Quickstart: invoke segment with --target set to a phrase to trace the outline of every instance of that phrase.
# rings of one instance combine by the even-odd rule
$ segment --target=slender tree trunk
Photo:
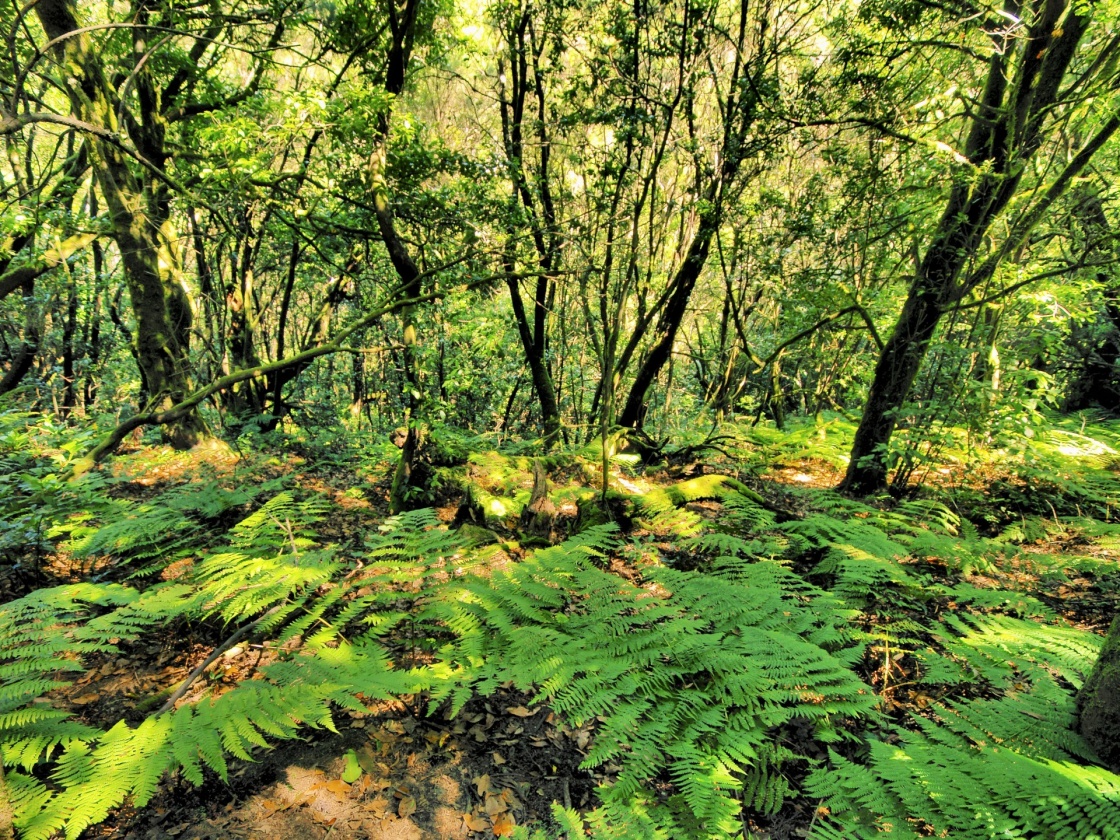
[[[674,279],[674,291],[660,316],[655,332],[655,343],[643,361],[636,375],[623,408],[617,419],[617,425],[640,430],[645,413],[644,408],[647,394],[672,352],[678,330],[686,312],[690,297],[708,256],[712,238],[718,228],[720,218],[718,213],[702,217],[687,256]]]
[[[519,335],[529,367],[533,385],[541,409],[546,449],[560,439],[561,427],[558,403],[552,379],[549,373],[541,344],[535,341],[530,331],[516,278],[507,280]]]
[[[77,353],[75,342],[78,331],[78,308],[79,298],[77,285],[74,277],[70,273],[67,294],[67,305],[62,340],[64,389],[60,413],[62,417],[69,417],[76,404],[75,362]]]
[[[86,374],[83,395],[83,404],[87,414],[96,402],[98,388],[97,384],[98,366],[101,356],[101,319],[102,297],[105,292],[104,283],[104,254],[100,242],[94,241],[91,248],[92,256],[92,273],[94,288],[93,298],[87,325],[87,343],[89,363]],[[91,190],[90,199],[90,211],[92,217],[96,213],[96,192]]]
[[[559,440],[562,432],[557,393],[546,358],[549,300],[555,289],[553,273],[557,263],[560,243],[555,208],[551,192],[549,165],[551,144],[549,140],[545,80],[540,58],[548,33],[538,38],[530,12],[518,9],[516,19],[508,22],[505,34],[509,50],[509,87],[503,81],[499,88],[500,110],[506,162],[512,184],[510,207],[510,246],[504,257],[504,266],[518,333],[531,374],[533,390],[538,400],[546,450]],[[526,310],[515,269],[513,246],[520,234],[512,222],[519,201],[524,210],[541,273],[536,280],[531,315]],[[539,160],[532,186],[526,173],[526,152],[524,136],[525,112],[530,91],[536,100],[535,127]],[[500,78],[505,80],[506,64],[499,59]]]

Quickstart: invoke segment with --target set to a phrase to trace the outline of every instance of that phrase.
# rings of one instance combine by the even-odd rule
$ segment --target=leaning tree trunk
[[[38,352],[43,322],[43,317],[38,304],[34,298],[34,280],[28,280],[23,288],[25,300],[24,304],[25,322],[21,343],[7,371],[0,380],[0,395],[6,394],[20,385],[33,366]]]
[[[647,394],[662,369],[671,356],[677,333],[686,313],[690,297],[707,259],[712,239],[718,229],[723,215],[717,210],[702,217],[687,256],[674,279],[675,289],[660,317],[655,332],[655,342],[639,368],[624,405],[617,419],[617,425],[640,430],[646,413],[646,400]]]
[[[1088,679],[1077,696],[1078,730],[1105,765],[1115,772],[1120,773],[1120,615],[1112,623],[1107,639],[1096,664]]]
[[[878,360],[864,413],[853,443],[848,470],[840,488],[861,495],[886,488],[887,448],[897,421],[942,315],[993,275],[1002,257],[1025,238],[1119,125],[1115,112],[1075,155],[1037,201],[1017,218],[1002,248],[994,250],[976,270],[966,271],[966,266],[980,256],[990,226],[1017,193],[1028,162],[1041,145],[1058,104],[1061,84],[1089,19],[1071,11],[1062,0],[1033,0],[1022,16],[1032,22],[1025,36],[1001,23],[991,25],[993,47],[985,89],[974,112],[964,152],[968,162],[956,174],[944,212],[924,256],[895,329]]]
[[[910,294],[894,332],[885,345],[878,361],[862,419],[855,436],[850,464],[842,488],[860,495],[877,491],[886,486],[888,468],[886,450],[897,423],[896,411],[906,401],[943,311],[933,296],[928,294]]]
[[[113,234],[119,249],[136,322],[135,355],[150,399],[149,410],[165,410],[181,401],[193,391],[187,350],[191,319],[190,303],[175,261],[170,259],[174,240],[148,212],[143,190],[130,168],[125,154],[114,140],[119,133],[115,95],[87,33],[80,29],[70,0],[40,0],[34,7],[47,37],[51,40],[73,112],[91,132],[91,156],[94,172],[109,213]],[[196,408],[163,427],[165,439],[177,449],[188,449],[209,435],[209,431]]]

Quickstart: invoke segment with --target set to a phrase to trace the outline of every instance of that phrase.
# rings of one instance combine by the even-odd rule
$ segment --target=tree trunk
[[[721,214],[717,211],[701,218],[698,229],[690,246],[689,251],[674,280],[674,291],[660,316],[655,334],[657,338],[655,344],[645,358],[636,375],[625,404],[617,420],[617,425],[640,430],[645,414],[645,405],[647,393],[671,354],[679,327],[684,317],[692,291],[707,259],[712,238],[718,228]]]
[[[1113,621],[1104,646],[1092,672],[1077,696],[1078,730],[1101,759],[1113,772],[1120,773],[1120,615]]]
[[[71,274],[68,279],[66,315],[62,340],[64,389],[60,415],[69,418],[76,404],[76,390],[75,363],[78,350],[75,345],[78,329],[78,313],[79,295],[76,281]]]
[[[848,471],[839,489],[863,495],[886,488],[887,446],[942,314],[993,275],[1002,258],[1021,242],[1118,126],[1114,114],[1078,152],[1032,206],[1020,213],[1001,248],[997,248],[974,270],[963,275],[965,267],[979,256],[990,226],[1017,193],[1028,162],[1044,141],[1043,128],[1057,107],[1060,85],[1089,21],[1055,0],[1035,0],[1029,10],[1030,29],[1024,34],[1014,33],[1001,24],[993,29],[993,45],[985,89],[974,112],[964,151],[969,164],[957,173],[944,212],[919,267],[895,329],[879,356],[865,410],[853,442]]]
[[[119,249],[136,321],[135,346],[136,358],[146,385],[151,410],[164,410],[182,401],[193,390],[188,356],[191,308],[178,266],[173,234],[153,219],[143,191],[120,148],[99,133],[90,138],[92,165],[112,223],[113,234]],[[34,8],[48,38],[55,42],[54,50],[76,118],[113,135],[118,133],[116,98],[88,35],[80,30],[70,0],[40,0]],[[211,434],[196,408],[164,427],[164,438],[176,449],[190,448]]]
[[[1103,268],[1097,271],[1097,280],[1102,292],[1102,303],[1096,322],[1083,327],[1075,326],[1071,329],[1069,343],[1082,360],[1069,385],[1064,407],[1065,411],[1077,411],[1096,405],[1113,412],[1120,410],[1120,372],[1116,369],[1120,356],[1120,288]],[[1099,196],[1087,190],[1080,198],[1074,214],[1085,240],[1083,257],[1087,261],[1111,262],[1115,254],[1112,231]]]
[[[21,344],[10,365],[0,382],[0,396],[17,388],[32,368],[39,349],[42,328],[43,316],[34,297],[34,280],[28,280],[23,286],[25,321]]]
[[[867,494],[881,490],[886,486],[887,472],[886,450],[896,425],[896,413],[906,400],[943,312],[932,295],[912,292],[905,305],[894,332],[885,345],[877,364],[861,422],[856,432],[850,464],[840,489],[857,494]]]

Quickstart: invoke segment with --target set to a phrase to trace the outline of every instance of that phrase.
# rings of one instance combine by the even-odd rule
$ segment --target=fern
[[[440,600],[448,624],[461,638],[443,652],[445,666],[482,694],[507,681],[537,692],[532,702],[545,702],[575,725],[599,717],[602,724],[584,766],[593,768],[614,760],[621,768],[615,784],[603,792],[604,825],[626,825],[639,836],[724,836],[737,830],[744,774],[772,750],[770,730],[796,719],[811,722],[826,739],[840,720],[873,716],[874,699],[843,663],[810,639],[823,621],[811,599],[788,598],[776,584],[787,571],[767,562],[738,570],[736,580],[663,568],[650,570],[649,578],[665,595],[658,597],[596,566],[596,556],[614,545],[613,528],[603,527],[581,534],[579,540],[551,548],[488,580],[469,580],[444,592]],[[665,771],[678,792],[679,805],[653,805],[650,781]],[[751,783],[772,809],[781,806],[777,784]],[[435,687],[435,697],[461,702],[464,695],[450,687]],[[648,823],[634,815],[648,812]]]
[[[459,552],[459,543],[428,511],[392,519],[370,543],[370,564],[359,575],[329,547],[317,546],[311,527],[323,506],[314,498],[301,501],[281,493],[233,528],[226,546],[199,563],[191,580],[159,584],[142,591],[117,584],[83,584],[42,590],[0,608],[0,742],[18,828],[26,839],[47,838],[60,830],[72,839],[129,798],[139,807],[148,801],[166,772],[177,771],[194,784],[201,783],[207,770],[226,777],[228,755],[244,759],[273,740],[295,737],[304,726],[332,729],[333,708],[363,709],[372,700],[423,690],[432,675],[398,670],[379,638],[404,615],[395,604],[403,593],[415,601],[418,615],[431,588],[467,563]],[[262,668],[257,676],[216,697],[207,695],[165,714],[152,715],[135,728],[119,723],[105,732],[73,721],[65,711],[54,708],[44,695],[70,684],[65,675],[82,673],[86,655],[108,653],[177,619],[215,617],[272,637],[272,646],[296,647],[292,654]]]
[[[177,560],[195,555],[213,520],[230,510],[249,503],[270,485],[258,485],[250,489],[229,490],[214,481],[175,487],[142,503],[120,500],[114,501],[109,509],[97,513],[83,512],[69,517],[52,528],[49,535],[56,538],[65,536],[64,547],[77,559],[109,557],[118,565],[134,566],[129,578],[143,578],[156,573]]]
[[[941,642],[967,670],[1005,692],[1000,698],[949,702],[932,707],[933,717],[915,719],[916,731],[897,730],[893,743],[872,741],[866,766],[830,753],[830,764],[815,771],[805,783],[812,795],[821,797],[831,816],[812,837],[828,838],[841,829],[850,837],[873,837],[885,832],[897,837],[942,836],[980,838],[1033,835],[1060,838],[1120,838],[1120,777],[1078,762],[1092,761],[1091,751],[1073,731],[1073,692],[1094,662],[1100,641],[1085,633],[997,616],[951,619],[938,635]],[[925,679],[933,681],[938,674],[927,672]]]
[[[943,836],[958,838],[987,838],[1029,836],[1082,840],[1120,837],[1120,777],[1098,768],[1080,766],[1066,761],[1038,760],[1004,748],[969,748],[961,743],[946,743],[943,736],[934,741],[920,733],[899,732],[896,745],[872,741],[866,768],[831,752],[829,766],[813,773],[807,781],[808,791],[822,799],[831,816],[825,827],[809,836],[813,838],[828,837],[841,828],[849,838],[875,837],[885,833],[898,837]]]

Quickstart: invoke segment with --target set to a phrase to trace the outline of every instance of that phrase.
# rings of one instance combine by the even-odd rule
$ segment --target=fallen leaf
[[[516,706],[514,707],[508,707],[505,712],[518,717],[529,717],[536,713],[535,711],[531,711],[523,706]]]
[[[377,818],[382,818],[388,817],[389,809],[389,802],[385,797],[379,796],[370,803],[369,808]]]
[[[470,814],[465,814],[463,818],[465,825],[469,831],[476,832],[484,832],[489,830],[491,826],[490,821],[484,818]]]
[[[406,818],[412,815],[417,809],[417,804],[415,798],[411,796],[405,796],[400,801],[398,808],[398,815],[402,818]]]
[[[484,774],[473,779],[478,795],[483,796],[487,794],[490,790],[490,778],[489,774]]]
[[[100,695],[97,693],[92,693],[88,694],[85,694],[71,700],[72,703],[76,705],[84,705],[96,702],[100,699]]]
[[[493,831],[495,835],[499,837],[512,835],[516,825],[511,815],[507,813],[502,813],[493,818]]]
[[[330,780],[320,783],[318,786],[340,796],[348,796],[350,789],[350,785],[342,780]]]
[[[496,765],[502,765],[506,763],[506,759],[499,754],[496,750],[492,754],[492,759]]]
[[[509,810],[509,805],[505,800],[498,796],[488,795],[485,800],[483,808],[486,814],[492,818],[496,815]]]

